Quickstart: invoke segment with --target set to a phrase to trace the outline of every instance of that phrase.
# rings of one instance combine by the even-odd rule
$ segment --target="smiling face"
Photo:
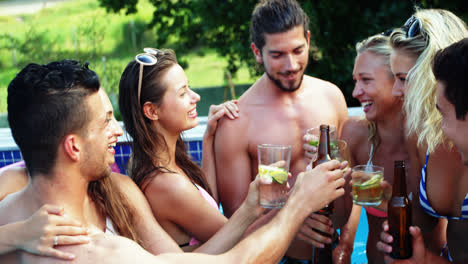
[[[191,128],[195,127],[198,123],[196,107],[196,103],[200,101],[200,96],[189,88],[186,74],[180,65],[174,64],[166,73],[162,79],[163,84],[166,88],[166,91],[163,97],[161,105],[158,110],[158,123],[163,129],[172,133],[180,133]]]
[[[353,78],[355,82],[355,87],[353,91],[353,97],[359,100],[364,107],[364,111],[368,120],[373,121],[380,119],[384,119],[386,114],[391,114],[401,109],[401,100],[391,95],[394,82],[394,79],[390,70],[389,66],[385,64],[384,58],[368,51],[364,51],[356,57],[353,72]]]
[[[416,63],[417,58],[412,55],[408,54],[408,53],[394,48],[391,54],[390,59],[391,70],[394,76],[395,81],[392,93],[394,97],[404,97],[407,88],[406,81],[408,73],[411,69]]]
[[[265,72],[269,79],[280,89],[287,92],[292,92],[300,88],[302,83],[304,72],[308,63],[309,39],[309,31],[306,39],[304,35],[303,25],[292,28],[292,29],[285,32],[270,34],[265,34],[265,44],[261,51],[252,43],[252,49],[256,57],[258,63],[263,64]]]
[[[468,113],[463,120],[456,119],[455,106],[449,102],[445,96],[445,83],[438,81],[436,87],[436,106],[442,117],[442,130],[447,137],[453,142],[462,156],[462,160],[464,165],[468,166],[468,141],[466,137],[468,133]]]
[[[89,121],[87,130],[87,134],[84,140],[83,155],[82,170],[87,172],[87,175],[92,174],[94,178],[99,178],[110,174],[110,167],[115,161],[115,151],[113,147],[116,146],[117,138],[123,134],[123,130],[114,118],[112,105],[107,95],[102,88],[98,93],[90,95],[87,100],[87,104],[89,115]]]

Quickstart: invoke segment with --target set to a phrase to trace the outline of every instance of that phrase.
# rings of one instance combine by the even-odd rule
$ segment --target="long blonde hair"
[[[384,65],[388,66],[389,71],[389,75],[393,78],[392,74],[390,70],[390,56],[392,49],[389,43],[389,37],[382,34],[378,34],[367,38],[361,41],[356,44],[356,48],[357,56],[367,51],[372,53],[382,58],[384,63]],[[377,132],[377,124],[373,121],[368,121],[368,141],[370,141],[374,147],[374,151],[378,147],[380,143],[380,139]]]
[[[434,151],[435,147],[443,141],[444,137],[441,128],[441,116],[436,109],[436,92],[435,88],[436,82],[431,69],[432,61],[437,51],[468,36],[468,30],[466,24],[459,18],[449,11],[440,9],[417,9],[416,13],[412,16],[419,20],[420,28],[420,33],[412,37],[406,37],[406,31],[402,28],[394,31],[390,37],[390,44],[393,49],[401,51],[408,55],[417,57],[416,63],[408,73],[406,80],[407,89],[405,93],[405,98],[403,106],[406,116],[406,120],[407,134],[417,133],[418,137],[418,144],[427,143],[429,153]]]

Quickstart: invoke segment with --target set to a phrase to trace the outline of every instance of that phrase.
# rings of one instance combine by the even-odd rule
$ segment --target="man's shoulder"
[[[341,91],[338,86],[337,86],[331,82],[325,80],[310,76],[306,75],[304,75],[303,85],[308,94],[313,94],[317,97],[317,94],[322,94],[326,96],[334,96],[332,97],[338,96],[343,97],[343,93]]]
[[[237,131],[242,131],[246,129],[248,127],[250,119],[250,110],[248,105],[239,103],[239,117],[235,119],[230,119],[225,116],[222,117],[218,122],[217,131],[216,129],[216,134],[228,134],[230,134],[228,135],[240,133]]]

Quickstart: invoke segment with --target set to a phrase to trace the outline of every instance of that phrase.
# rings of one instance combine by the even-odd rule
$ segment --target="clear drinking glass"
[[[291,152],[291,145],[286,145],[261,144],[257,146],[258,152],[258,176],[263,178],[259,186],[259,201],[261,207],[268,208],[272,208],[277,209],[282,207],[285,203],[287,199],[287,186]]]
[[[352,178],[353,182],[352,187],[352,191],[353,201],[355,204],[367,206],[378,206],[382,201],[383,190],[380,184],[384,177],[384,168],[379,166],[371,165],[357,165],[352,170]]]

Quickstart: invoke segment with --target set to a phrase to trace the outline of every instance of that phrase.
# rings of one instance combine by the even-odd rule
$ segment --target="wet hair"
[[[394,79],[390,67],[390,56],[392,49],[389,42],[389,37],[382,34],[378,34],[367,38],[361,41],[356,44],[356,48],[357,56],[367,51],[372,53],[375,55],[380,57],[384,63],[388,68],[389,78]],[[380,143],[380,139],[377,132],[377,124],[372,121],[368,121],[368,133],[369,135],[368,140],[374,145],[374,149],[378,147]]]
[[[309,29],[309,19],[307,15],[296,0],[262,0],[256,5],[251,17],[250,34],[251,40],[261,52],[265,42],[265,34],[283,33],[298,26],[302,26],[304,31],[304,37],[307,38],[307,33]]]
[[[445,86],[445,90],[444,95],[450,103],[454,105],[455,109],[456,117],[459,120],[465,120],[468,109],[468,38],[461,40],[438,52],[434,58],[433,67],[433,72],[436,80],[442,82]]]
[[[77,61],[71,60],[65,60],[41,65],[31,63],[21,70],[8,86],[8,119],[13,137],[21,151],[30,175],[42,174],[47,175],[55,164],[59,145],[66,135],[72,133],[76,133],[85,136],[88,120],[88,108],[84,101],[88,96],[98,91],[100,86],[99,79],[96,73],[88,68],[88,64],[82,65]]]
[[[100,82],[97,74],[88,68],[88,64],[81,65],[78,61],[69,60],[56,61],[44,65],[30,64],[20,71],[8,86],[8,119],[13,136],[23,155],[29,173],[33,178],[37,173],[46,176],[51,173],[56,161],[59,146],[67,134],[75,133],[85,137],[90,117],[86,100],[89,96],[98,92],[100,88]],[[87,191],[92,200],[96,203],[97,209],[111,219],[116,230],[119,234],[142,244],[134,228],[134,222],[129,211],[130,207],[126,198],[118,189],[118,187],[111,177],[105,177],[89,183]]]
[[[157,64],[150,66],[144,66],[143,70],[140,102],[137,94],[140,65],[137,61],[133,60],[126,67],[121,77],[119,88],[119,105],[126,131],[133,139],[133,148],[129,174],[138,186],[144,191],[149,181],[160,173],[172,172],[167,166],[169,161],[162,160],[161,156],[169,151],[168,147],[163,135],[157,129],[153,124],[154,121],[147,118],[142,111],[144,103],[149,102],[154,104],[158,107],[162,106],[164,96],[167,90],[166,84],[162,81],[169,69],[178,63],[175,54],[172,50],[163,50],[157,53]],[[200,167],[190,159],[186,151],[185,143],[180,135],[176,143],[175,160],[176,163],[192,181],[208,191],[211,195],[211,191]]]
[[[404,108],[406,116],[406,125],[408,134],[416,133],[418,136],[418,144],[425,143],[427,144],[429,152],[433,152],[437,145],[443,142],[444,138],[441,128],[441,116],[436,109],[436,91],[435,87],[436,83],[434,76],[431,69],[433,59],[437,51],[447,46],[468,36],[468,30],[466,24],[459,18],[449,11],[438,9],[420,9],[413,15],[419,22],[419,33],[412,37],[407,37],[407,29],[403,28],[394,31],[390,37],[390,43],[393,49],[403,52],[404,54],[415,58],[416,62],[407,75],[406,84],[407,89],[405,93]]]

